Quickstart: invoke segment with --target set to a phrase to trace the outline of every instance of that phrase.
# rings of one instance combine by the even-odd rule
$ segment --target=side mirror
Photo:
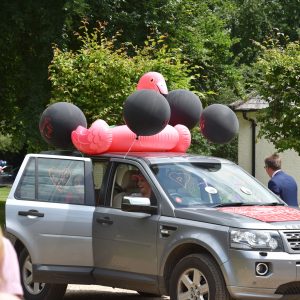
[[[150,199],[145,197],[138,197],[124,196],[122,200],[121,208],[123,211],[134,212],[139,212],[143,213],[152,214],[156,213],[157,209],[157,207],[151,205]]]

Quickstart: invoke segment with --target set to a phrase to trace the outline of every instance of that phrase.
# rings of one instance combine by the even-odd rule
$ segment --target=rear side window
[[[15,193],[15,197],[18,199],[29,200],[34,200],[35,198],[35,194],[36,190],[35,185],[35,160],[34,158],[30,158],[24,171],[21,179],[18,185]]]
[[[46,158],[37,158],[37,166],[35,169],[34,159],[27,164],[26,169],[18,187],[17,188],[16,197],[23,199],[51,202],[77,204],[84,204],[85,200],[84,167],[84,161],[62,159]],[[25,193],[28,189],[30,191],[29,196]],[[27,185],[29,181],[31,184]]]

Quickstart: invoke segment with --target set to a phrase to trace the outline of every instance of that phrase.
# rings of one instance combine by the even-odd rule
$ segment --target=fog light
[[[256,273],[256,275],[260,276],[264,276],[268,274],[269,270],[269,267],[267,263],[256,263],[256,269],[255,267]]]

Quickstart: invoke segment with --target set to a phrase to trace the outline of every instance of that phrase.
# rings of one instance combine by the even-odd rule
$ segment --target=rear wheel
[[[215,261],[207,254],[191,254],[180,260],[175,267],[171,277],[169,291],[171,300],[232,300],[228,292],[222,275]]]
[[[67,286],[66,284],[52,284],[46,283],[34,282],[32,278],[32,263],[31,258],[26,248],[21,251],[19,258],[20,267],[21,275],[21,281],[24,293],[24,298],[27,300],[58,300],[62,299],[65,293]]]

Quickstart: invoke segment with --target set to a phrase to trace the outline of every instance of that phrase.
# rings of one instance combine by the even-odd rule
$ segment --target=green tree
[[[240,93],[239,80],[239,70],[233,65],[234,59],[233,54],[231,49],[237,40],[231,37],[228,23],[235,8],[233,1],[206,0],[202,1],[188,0],[186,1],[179,1],[173,16],[174,20],[169,27],[170,37],[172,43],[183,49],[183,53],[193,67],[194,80],[193,83],[196,89],[203,93],[206,98],[202,100],[207,104],[218,102],[222,102],[227,103],[234,100],[233,97],[237,97]]]
[[[259,119],[261,126],[260,135],[265,137],[274,144],[277,149],[281,151],[289,149],[293,149],[300,154],[300,64],[300,42],[290,42],[285,46],[281,46],[275,41],[272,48],[264,47],[262,56],[255,65],[257,71],[258,83],[256,87],[258,91],[269,104],[268,108],[263,110]]]
[[[88,0],[87,4],[88,8],[87,19],[90,23],[89,28],[95,25],[96,20],[108,23],[107,34],[111,37],[118,31],[122,30],[122,35],[117,39],[117,44],[126,43],[131,43],[142,47],[150,31],[158,35],[168,36],[165,42],[171,48],[180,48],[184,57],[189,62],[193,76],[193,84],[196,90],[202,93],[204,104],[208,103],[221,102],[227,103],[235,100],[241,94],[241,79],[239,69],[235,67],[233,63],[234,59],[231,48],[237,41],[230,33],[231,29],[228,24],[236,8],[233,0],[205,0],[201,1],[195,0],[178,1],[168,0],[147,0],[136,1],[132,0],[100,1]],[[79,45],[76,41],[72,43]]]
[[[1,135],[0,133],[0,153],[3,152],[14,152],[14,149],[12,143],[12,139],[10,135]]]
[[[62,1],[58,0],[48,1],[44,0],[38,1],[29,0],[27,1],[5,0],[1,1],[0,20],[1,35],[0,44],[0,91],[1,113],[0,134],[10,135],[12,140],[11,146],[11,150],[19,150],[25,147],[33,148],[36,144],[40,143],[40,137],[38,129],[39,116],[49,101],[50,95],[50,85],[48,79],[48,66],[52,58],[52,43],[62,44],[65,39],[63,34],[66,27],[67,22],[75,12],[77,16],[83,16],[85,13],[83,5],[84,0],[70,1]],[[67,23],[71,27],[71,20]],[[73,6],[67,5],[73,2]]]
[[[111,125],[119,124],[123,124],[122,115],[123,104],[126,99],[136,88],[137,83],[140,77],[145,73],[149,71],[157,71],[164,75],[169,89],[174,89],[178,88],[189,89],[191,88],[189,72],[187,63],[183,61],[180,52],[175,49],[171,49],[164,45],[164,37],[148,39],[143,47],[132,47],[135,54],[134,56],[128,56],[128,47],[123,47],[116,49],[115,46],[118,34],[112,38],[105,37],[105,27],[102,25],[89,34],[86,24],[81,28],[83,31],[78,37],[82,44],[81,48],[76,51],[61,50],[57,47],[54,48],[54,57],[49,69],[50,78],[52,85],[52,97],[51,102],[65,101],[71,102],[80,107],[86,116],[89,124],[96,119],[103,119]]]
[[[289,37],[291,41],[295,41],[299,39],[300,35],[300,15],[299,10],[300,4],[300,0],[233,0],[236,4],[236,10],[231,11],[232,16],[231,21],[229,24],[231,29],[231,37],[239,39],[239,42],[234,45],[233,48],[234,53],[239,63],[251,64],[256,58],[259,53],[259,51],[255,45],[254,41],[258,42],[262,42],[276,29]]]
[[[215,144],[211,142],[204,138],[199,129],[199,127],[196,127],[191,131],[192,135],[192,142],[190,147],[188,150],[189,153],[198,153],[202,155],[220,157],[228,159],[237,163],[238,162],[237,143],[238,142],[237,138],[233,139],[230,143],[226,144]]]

